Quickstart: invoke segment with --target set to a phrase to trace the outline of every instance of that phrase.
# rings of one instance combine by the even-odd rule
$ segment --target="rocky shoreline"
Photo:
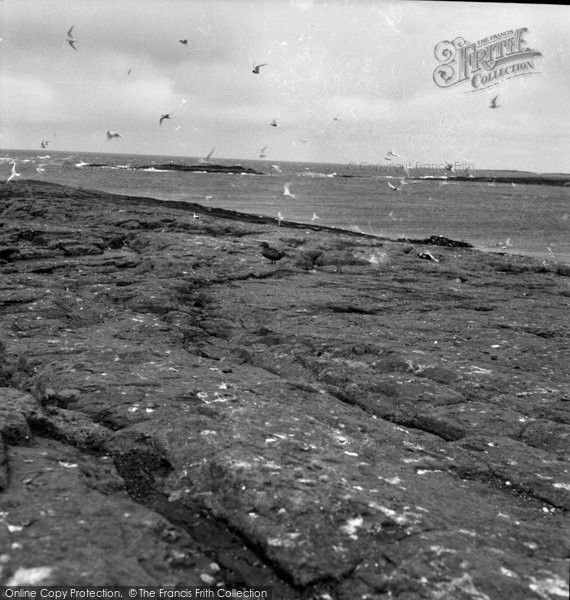
[[[560,600],[568,590],[570,478],[569,473],[569,267],[426,240],[396,242],[319,227],[282,222],[188,204],[122,196],[31,181],[0,184],[0,531],[3,585],[271,586],[276,599],[399,600]],[[275,266],[258,251],[262,240],[287,253]]]

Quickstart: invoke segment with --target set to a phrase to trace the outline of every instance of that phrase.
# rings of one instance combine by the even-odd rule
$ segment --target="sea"
[[[166,163],[189,165],[200,164],[200,158],[192,157],[51,151],[46,148],[38,151],[0,150],[0,180],[9,176],[14,160],[21,176],[19,180],[30,179],[122,194],[188,202],[266,216],[304,223],[311,223],[393,239],[405,238],[420,239],[436,235],[468,242],[485,251],[533,256],[545,262],[570,264],[570,187],[537,184],[473,182],[439,178],[441,173],[426,179],[408,178],[397,164],[391,165],[311,163],[264,160],[210,159],[211,164],[247,166],[263,174],[226,174],[164,170],[159,167]],[[477,171],[474,176],[489,176],[499,172]],[[285,185],[293,196],[283,195]],[[410,172],[411,177],[421,174]]]

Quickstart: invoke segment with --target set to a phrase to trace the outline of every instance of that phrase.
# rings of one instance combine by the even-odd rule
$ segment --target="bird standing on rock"
[[[270,260],[272,264],[286,256],[285,252],[276,249],[272,247],[266,242],[260,242],[261,251],[262,255]]]

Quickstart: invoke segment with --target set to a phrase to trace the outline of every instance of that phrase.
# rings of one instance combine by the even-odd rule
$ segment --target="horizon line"
[[[7,152],[11,151],[37,153],[51,152],[66,153],[103,154],[141,156],[159,156],[189,159],[197,159],[204,158],[200,155],[192,156],[188,155],[156,153],[144,154],[133,152],[116,152],[85,150],[51,150],[48,148],[39,149],[23,148],[4,148],[0,147],[0,152]],[[217,157],[216,160],[227,161],[243,161],[265,163],[277,162],[281,163],[328,164],[338,166],[343,165],[348,168],[349,164],[356,165],[360,164],[377,165],[381,165],[381,159],[377,162],[365,161],[353,161],[351,160],[338,162],[325,160],[321,161],[309,161],[305,160],[301,161],[281,159],[275,158],[270,160],[257,158],[235,157]],[[471,172],[482,171],[507,171],[523,173],[531,173],[535,175],[565,175],[570,177],[570,172],[560,171],[551,171],[545,172],[504,167],[500,168],[487,168],[483,167],[479,168],[470,169]],[[410,169],[423,170],[442,170],[428,167],[409,167]],[[403,161],[400,163],[389,163],[383,165],[387,167],[392,165],[409,164]],[[432,163],[416,161],[416,164],[427,165]],[[465,164],[464,160],[459,164]]]

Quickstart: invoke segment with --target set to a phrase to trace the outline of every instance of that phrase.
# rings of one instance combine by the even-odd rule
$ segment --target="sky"
[[[42,139],[49,140],[52,150],[204,156],[214,147],[216,158],[256,159],[266,145],[267,160],[380,164],[390,149],[410,164],[466,163],[477,169],[515,169],[542,172],[570,172],[570,7],[557,5],[361,0],[0,0],[0,148],[39,149]],[[525,39],[530,47],[541,52],[532,75],[508,79],[488,90],[473,92],[469,81],[443,90],[434,83],[433,74],[438,64],[433,52],[437,43],[461,37],[472,42],[522,26],[528,28]],[[66,33],[72,25],[76,51],[66,42]],[[490,99],[499,94],[499,109],[489,109]],[[107,140],[106,130],[117,131],[123,137]],[[267,63],[258,74],[252,73],[253,64]],[[159,117],[167,112],[172,117],[159,125]],[[269,125],[276,118],[279,127]]]

